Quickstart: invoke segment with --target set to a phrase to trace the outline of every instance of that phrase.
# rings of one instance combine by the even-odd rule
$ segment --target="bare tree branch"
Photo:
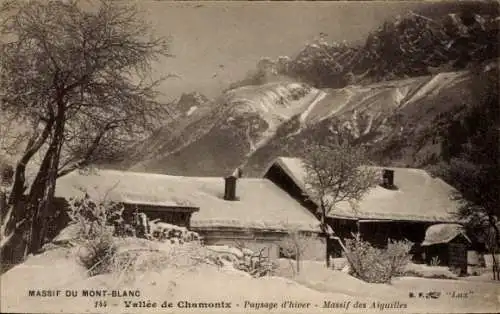
[[[326,223],[326,219],[329,214],[334,211],[337,204],[344,201],[352,204],[360,201],[367,191],[378,183],[378,179],[377,172],[371,168],[367,167],[369,163],[364,149],[359,147],[351,146],[346,143],[320,143],[316,141],[312,143],[306,143],[303,155],[303,166],[305,170],[305,182],[306,194],[311,200],[317,204],[323,230],[326,233],[327,228]],[[327,256],[327,268],[330,260]],[[356,208],[353,208],[356,214]]]
[[[150,76],[153,63],[165,57],[170,57],[168,38],[154,37],[136,5],[108,0],[101,0],[98,6],[91,9],[84,9],[80,1],[48,1],[34,0],[29,2],[19,1],[4,1],[0,7],[0,115],[4,112],[17,119],[34,125],[24,151],[17,164],[13,188],[8,201],[13,204],[21,201],[25,192],[25,176],[26,166],[35,155],[40,155],[42,162],[30,188],[27,211],[36,218],[30,220],[31,235],[36,243],[32,248],[36,250],[43,240],[45,218],[49,216],[57,178],[93,162],[118,156],[127,144],[144,136],[158,126],[164,116],[165,106],[156,100],[159,93],[155,90],[163,80],[151,80]]]

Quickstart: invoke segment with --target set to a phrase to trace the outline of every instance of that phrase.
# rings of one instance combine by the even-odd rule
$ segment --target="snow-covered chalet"
[[[455,189],[441,179],[433,177],[423,169],[373,167],[380,172],[380,184],[368,191],[361,201],[357,203],[355,209],[350,202],[339,202],[328,215],[326,221],[333,230],[336,235],[342,239],[351,238],[353,234],[359,231],[362,238],[378,246],[385,246],[389,239],[397,240],[406,239],[418,245],[424,241],[427,229],[431,226],[437,224],[452,224],[458,222],[457,215],[459,203],[450,198]],[[265,171],[262,176],[272,181],[314,214],[318,216],[318,202],[309,197],[305,183],[306,175],[302,160],[298,158],[280,157],[273,161]],[[337,240],[328,240],[328,251],[333,256],[339,256],[342,252]]]
[[[321,234],[320,223],[318,219],[286,192],[266,178],[240,178],[236,175],[225,177],[193,177],[111,170],[99,170],[89,174],[71,173],[57,180],[56,195],[59,199],[67,199],[80,196],[86,193],[95,199],[103,199],[124,204],[126,207],[135,208],[144,213],[151,219],[160,219],[165,222],[186,227],[200,234],[207,245],[241,245],[255,251],[263,249],[272,258],[278,258],[280,254],[280,241],[286,236],[288,231],[295,230],[308,235],[309,244],[303,253],[303,259],[323,260],[327,243]]]

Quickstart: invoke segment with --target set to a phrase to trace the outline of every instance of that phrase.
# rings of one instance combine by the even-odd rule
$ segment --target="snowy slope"
[[[355,140],[374,145],[405,134],[417,125],[421,128],[431,123],[438,116],[465,102],[471,97],[469,89],[472,77],[466,70],[366,85],[352,85],[339,89],[317,89],[298,82],[280,82],[240,87],[226,92],[203,112],[198,109],[184,119],[190,122],[179,122],[173,133],[157,137],[143,146],[153,148],[152,153],[133,166],[133,170],[148,171],[181,175],[226,175],[239,166],[244,166],[247,175],[258,175],[271,160],[279,155],[293,155],[300,147],[300,141],[310,136],[311,130],[317,129],[325,133],[346,133]]]

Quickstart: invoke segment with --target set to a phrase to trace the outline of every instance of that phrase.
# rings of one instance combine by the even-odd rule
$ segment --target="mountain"
[[[173,174],[195,173],[200,169],[206,169],[201,173],[210,173],[213,169],[222,167],[226,169],[233,167],[235,162],[239,162],[265,143],[276,131],[281,124],[300,112],[321,91],[313,90],[302,83],[270,83],[262,86],[247,86],[228,91],[208,106],[204,107],[205,111],[196,111],[197,115],[184,120],[177,121],[174,126],[170,124],[160,130],[157,135],[140,144],[135,150],[140,155],[148,154],[132,169],[144,169],[149,171],[166,172]]]
[[[186,93],[182,94],[180,98],[176,101],[173,107],[172,106],[168,107],[176,114],[180,114],[177,116],[172,117],[175,118],[184,118],[192,115],[197,110],[202,109],[208,105],[210,101],[207,97],[202,94],[198,92],[192,92],[190,93]]]
[[[347,43],[329,42],[326,34],[322,34],[312,42],[308,44],[293,58],[282,56],[274,60],[264,57],[251,77],[246,78],[243,82],[260,82],[266,77],[265,73],[274,73],[295,78],[321,88],[337,88],[352,84],[368,84],[376,82],[428,75],[440,72],[466,69],[476,62],[480,62],[494,58],[498,55],[499,15],[498,5],[492,5],[489,11],[480,10],[480,7],[449,7],[451,11],[435,13],[428,11],[426,15],[411,11],[386,22],[368,35],[365,43],[356,45]],[[264,71],[261,62],[267,65]]]
[[[326,35],[307,45],[293,57],[263,58],[247,76],[231,85],[217,99],[210,99],[197,92],[186,93],[168,106],[170,114],[160,128],[150,137],[135,144],[119,162],[108,166],[125,169],[181,175],[225,176],[239,166],[243,167],[246,176],[258,176],[277,155],[297,156],[305,139],[334,136],[349,140],[354,144],[368,145],[373,162],[400,166],[425,167],[457,154],[472,134],[466,121],[471,120],[472,112],[483,105],[478,94],[486,92],[481,86],[491,86],[490,90],[498,90],[498,84],[491,83],[498,74],[498,4],[487,10],[455,10],[454,4],[438,12],[410,12],[385,23],[368,35],[365,43],[355,44],[329,42]]]
[[[192,128],[203,128],[204,126],[202,119],[207,117],[214,108],[213,101],[202,94],[197,92],[183,93],[178,99],[167,106],[168,110],[168,114],[163,125],[159,128],[145,141],[138,142],[128,151],[129,155],[117,164],[111,165],[111,167],[127,168],[139,161],[147,159],[157,155],[159,151],[172,150],[184,143],[188,143],[198,135]]]
[[[240,87],[227,91],[198,117],[177,125],[176,132],[164,137],[154,137],[142,143],[140,151],[155,151],[131,167],[132,170],[165,173],[177,175],[216,176],[226,175],[239,166],[243,167],[244,174],[248,176],[260,175],[267,165],[278,155],[298,155],[303,140],[319,136],[340,136],[350,139],[353,144],[364,144],[369,146],[372,157],[377,163],[405,166],[425,166],[440,158],[450,113],[457,114],[476,104],[478,80],[489,75],[498,74],[498,61],[482,63],[474,72],[469,70],[455,71],[364,85],[349,85],[342,88],[316,88],[303,83],[286,81]]]
[[[293,57],[263,58],[245,78],[233,84],[217,99],[196,115],[176,122],[174,127],[160,131],[158,135],[141,143],[134,163],[129,164],[133,170],[148,171],[184,175],[226,175],[240,165],[248,176],[259,175],[276,155],[298,155],[305,139],[334,136],[368,146],[373,162],[398,166],[425,167],[459,154],[473,135],[471,128],[478,116],[475,112],[487,109],[481,94],[495,94],[493,102],[498,98],[498,54],[499,18],[498,3],[472,3],[447,4],[434,11],[432,5],[417,12],[412,11],[386,22],[368,35],[364,44],[354,44],[329,42],[326,33],[307,45]],[[487,125],[493,130],[495,125]]]

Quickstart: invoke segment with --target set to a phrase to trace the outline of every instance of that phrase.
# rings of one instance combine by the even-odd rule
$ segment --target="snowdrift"
[[[456,280],[442,280],[419,278],[396,278],[391,285],[365,283],[343,272],[326,269],[320,262],[303,261],[300,274],[294,276],[288,260],[279,260],[280,266],[275,275],[255,279],[245,272],[236,270],[228,265],[219,266],[208,263],[193,263],[177,258],[180,247],[170,244],[153,244],[149,241],[126,240],[120,244],[121,250],[131,250],[149,247],[173,252],[172,261],[164,264],[160,268],[137,272],[132,276],[118,272],[89,277],[86,271],[77,261],[75,248],[54,248],[36,256],[29,257],[26,262],[13,268],[1,276],[1,312],[72,313],[76,312],[109,313],[132,313],[201,311],[206,312],[249,312],[264,310],[279,313],[287,312],[316,313],[355,313],[380,311],[396,313],[406,312],[419,313],[429,313],[498,312],[500,287],[498,283]],[[442,294],[439,299],[411,298],[408,293],[427,293],[436,290]],[[222,252],[233,251],[229,248],[218,248]],[[162,309],[161,304],[172,307]],[[456,297],[461,293],[468,297]],[[363,310],[362,303],[368,307]]]

